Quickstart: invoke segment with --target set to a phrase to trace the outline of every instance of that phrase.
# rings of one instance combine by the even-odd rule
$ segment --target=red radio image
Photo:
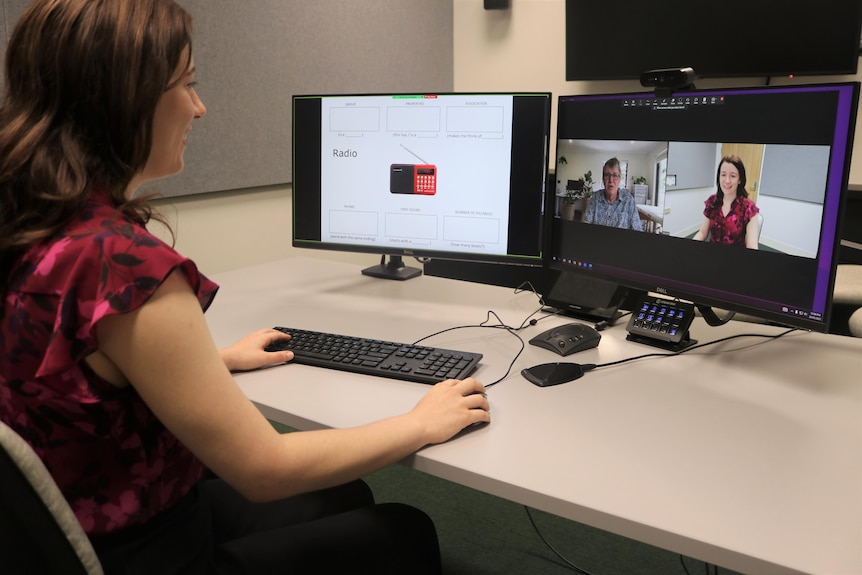
[[[420,157],[421,164],[391,164],[390,169],[390,192],[394,194],[436,195],[437,169],[435,165],[425,163]],[[414,153],[402,145],[407,151],[418,158]]]

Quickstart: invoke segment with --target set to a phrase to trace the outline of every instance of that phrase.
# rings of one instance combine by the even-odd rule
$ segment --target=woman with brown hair
[[[357,478],[397,461],[428,444],[446,441],[470,424],[490,421],[483,385],[471,378],[438,383],[409,413],[353,429],[278,434],[241,391],[229,373],[289,361],[292,352],[266,352],[265,346],[284,335],[266,328],[225,349],[216,349],[202,314],[218,290],[193,264],[144,228],[153,214],[145,198],[135,197],[141,184],[180,172],[189,130],[207,111],[195,90],[190,15],[171,0],[38,0],[29,7],[11,35],[6,55],[6,92],[0,108],[0,418],[28,441],[47,465],[97,551],[107,573],[439,572],[439,557],[435,529],[426,514],[405,505],[374,505],[369,488]]]
[[[704,216],[700,227],[693,239],[700,241],[707,240],[714,243],[745,246],[751,249],[758,249],[758,241],[760,233],[759,208],[748,196],[746,188],[747,179],[744,164],[737,155],[727,155],[720,160],[716,175],[716,192],[705,201]]]

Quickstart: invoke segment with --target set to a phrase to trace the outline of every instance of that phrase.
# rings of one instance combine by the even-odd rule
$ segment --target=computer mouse
[[[574,353],[594,348],[598,345],[602,335],[595,329],[585,324],[579,323],[569,323],[549,329],[534,337],[530,340],[530,344],[550,350],[562,356],[567,356]]]

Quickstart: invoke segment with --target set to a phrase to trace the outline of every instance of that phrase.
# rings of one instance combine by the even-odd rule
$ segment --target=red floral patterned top
[[[709,242],[716,243],[745,246],[746,225],[755,217],[759,210],[758,206],[749,199],[737,196],[731,204],[731,208],[727,216],[723,215],[721,206],[714,207],[716,195],[712,194],[705,202],[704,216],[710,220]]]
[[[18,263],[0,315],[0,418],[32,445],[60,487],[85,531],[94,536],[142,523],[177,502],[202,477],[203,464],[163,426],[131,386],[120,388],[109,384],[89,369],[83,358],[98,348],[96,325],[102,317],[129,312],[143,305],[175,268],[183,271],[204,309],[210,304],[218,287],[198,272],[195,265],[141,227],[120,217],[106,201],[93,198],[78,219],[56,237],[29,250]]]

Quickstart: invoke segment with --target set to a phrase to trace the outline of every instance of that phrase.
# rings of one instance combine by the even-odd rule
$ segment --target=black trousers
[[[440,573],[440,558],[436,531],[429,517],[415,508],[397,503],[375,504],[370,488],[362,481],[269,503],[251,503],[219,478],[205,479],[183,500],[145,525],[107,536],[91,538],[107,575],[194,575],[248,575],[326,573],[374,574],[403,573]]]

